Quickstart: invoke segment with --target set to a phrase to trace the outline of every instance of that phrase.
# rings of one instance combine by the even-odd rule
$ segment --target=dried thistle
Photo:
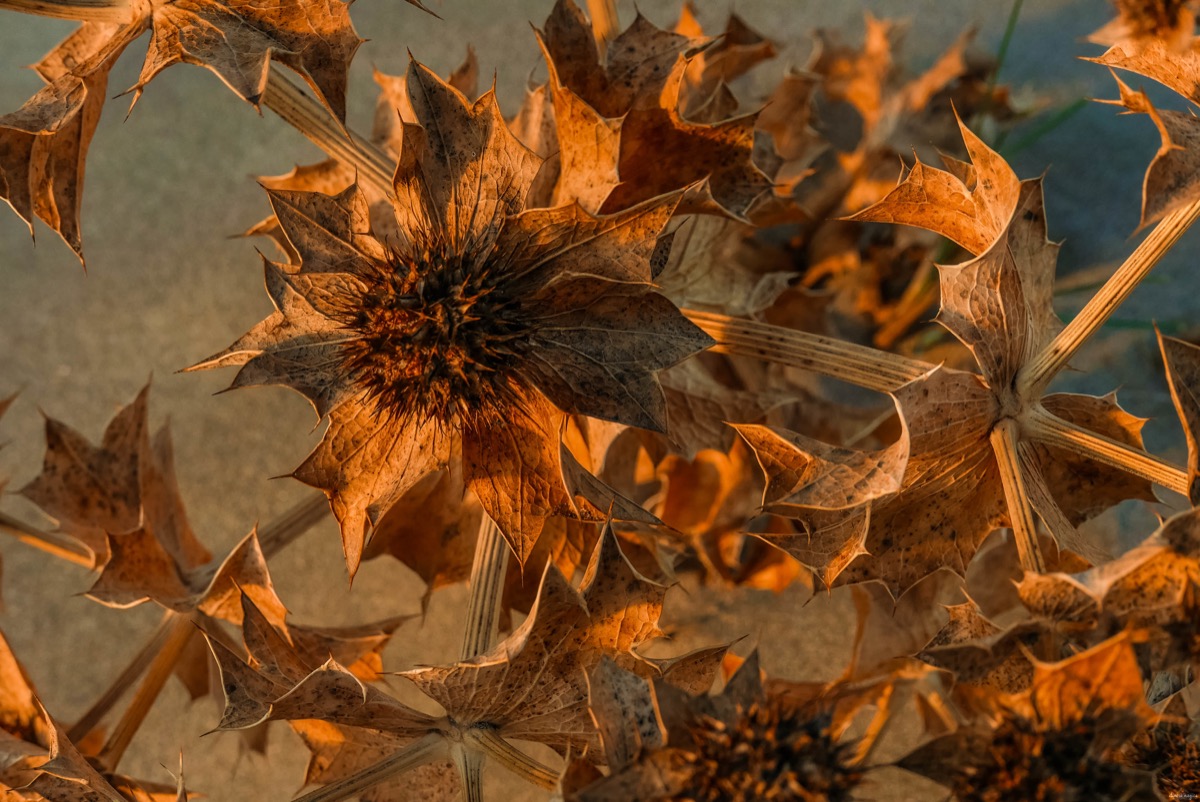
[[[297,256],[291,265],[267,264],[267,285],[279,311],[227,349],[197,367],[244,364],[234,385],[282,383],[306,395],[331,424],[323,441],[294,475],[327,493],[341,525],[347,563],[354,574],[370,530],[403,494],[429,473],[461,458],[465,480],[523,562],[547,519],[556,515],[599,519],[614,501],[576,487],[581,469],[562,449],[560,435],[567,411],[659,431],[666,430],[665,400],[654,374],[712,343],[669,302],[650,288],[651,266],[663,228],[674,211],[678,195],[664,196],[609,216],[592,216],[574,203],[547,210],[523,208],[542,161],[519,143],[506,127],[491,92],[474,104],[415,61],[408,75],[409,100],[420,125],[404,125],[402,155],[394,183],[396,228],[388,234],[369,234],[367,201],[355,186],[334,197],[314,193],[270,191],[279,226]]]
[[[866,773],[853,762],[854,744],[837,740],[832,731],[832,715],[827,712],[811,713],[777,699],[768,698],[737,709],[738,716],[731,724],[710,716],[701,717],[691,728],[697,751],[685,756],[692,769],[682,792],[683,798],[705,802],[767,800],[795,800],[799,802],[844,802],[851,799],[853,791],[862,781]]]

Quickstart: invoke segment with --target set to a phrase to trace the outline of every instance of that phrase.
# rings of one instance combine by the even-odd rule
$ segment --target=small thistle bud
[[[988,749],[957,765],[952,786],[956,798],[962,802],[1123,802],[1137,798],[1138,790],[1144,788],[1144,777],[1133,773],[1103,745],[1110,743],[1104,734],[1109,725],[1104,716],[1085,715],[1062,729],[1044,729],[1028,718],[1017,716],[1005,719],[995,732]]]
[[[865,772],[851,764],[853,744],[839,743],[831,731],[832,717],[827,713],[810,714],[773,698],[738,708],[740,715],[732,725],[711,717],[701,717],[691,729],[698,749],[689,759],[693,766],[688,788],[681,797],[699,802],[750,802],[756,800],[811,802],[840,802],[851,799],[852,790],[861,783]]]
[[[1181,20],[1186,18],[1194,4],[1194,0],[1116,0],[1116,5],[1120,14],[1135,35],[1168,38],[1180,27]]]
[[[1200,744],[1189,738],[1185,728],[1177,723],[1159,726],[1134,741],[1124,755],[1125,760],[1129,765],[1154,773],[1160,795],[1169,800],[1186,798],[1185,793],[1200,789]]]

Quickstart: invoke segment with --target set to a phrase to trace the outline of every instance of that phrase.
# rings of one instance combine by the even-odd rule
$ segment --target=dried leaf
[[[0,195],[33,230],[34,215],[57,232],[82,261],[83,257],[79,216],[86,156],[106,98],[108,72],[126,46],[141,34],[145,27],[141,21],[125,25],[109,23],[86,23],[59,44],[34,67],[46,85],[18,110],[0,117]]]
[[[1165,337],[1158,333],[1159,346],[1163,357],[1171,396],[1182,424],[1188,448],[1189,496],[1193,504],[1200,504],[1200,348],[1177,339]]]
[[[699,43],[691,38],[659,29],[641,15],[608,46],[604,59],[597,51],[590,25],[572,0],[559,0],[539,36],[552,75],[551,86],[564,88],[580,99],[604,119],[620,118],[619,157],[616,167],[621,180],[606,198],[601,211],[617,212],[668,192],[689,188],[679,212],[712,211],[744,217],[756,200],[770,188],[770,182],[752,161],[754,144],[753,115],[711,124],[690,122],[683,117],[686,72]],[[561,123],[557,138],[562,141]],[[565,114],[576,115],[569,107]]]
[[[752,317],[770,307],[796,276],[791,270],[776,269],[783,266],[758,257],[748,241],[754,229],[736,221],[710,216],[697,216],[688,219],[675,231],[669,260],[658,278],[661,291],[680,306],[742,317]]]
[[[170,4],[153,6],[150,15],[152,38],[134,92],[139,95],[147,84],[164,69],[176,63],[190,63],[210,69],[237,94],[257,108],[266,89],[271,60],[278,61],[301,75],[338,120],[345,119],[345,95],[349,63],[361,41],[353,29],[346,4],[333,0],[301,3],[296,0],[277,0],[265,6],[240,0],[180,0]]]
[[[1157,109],[1144,93],[1133,90],[1115,76],[1120,92],[1120,101],[1105,101],[1124,107],[1128,113],[1148,114],[1159,133],[1162,141],[1160,147],[1148,168],[1144,179],[1141,218],[1139,228],[1143,228],[1200,198],[1200,185],[1194,177],[1200,162],[1200,123],[1194,114]]]
[[[624,668],[642,666],[642,672],[657,673],[630,651],[659,633],[656,624],[666,589],[638,575],[622,553],[609,527],[589,563],[581,591],[574,590],[554,566],[547,566],[539,596],[525,623],[488,653],[453,666],[416,669],[403,674],[441,705],[460,726],[484,724],[495,727],[503,737],[530,740],[573,750],[588,748],[589,755],[602,755],[587,708],[587,673],[607,655]]]

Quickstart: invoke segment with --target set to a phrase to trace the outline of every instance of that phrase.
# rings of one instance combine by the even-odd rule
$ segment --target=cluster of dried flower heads
[[[19,491],[57,524],[51,532],[0,513],[0,530],[97,573],[88,597],[111,608],[157,603],[164,618],[109,692],[69,727],[44,708],[16,656],[0,636],[0,795],[4,800],[188,800],[182,772],[168,785],[123,777],[118,764],[169,678],[223,706],[218,725],[263,751],[271,721],[286,721],[311,753],[302,800],[481,799],[484,768],[497,765],[562,800],[847,800],[871,798],[875,774],[900,769],[930,779],[960,802],[1171,800],[1200,790],[1200,346],[1159,335],[1168,382],[1188,443],[1186,467],[1145,452],[1138,419],[1107,397],[1045,392],[1051,381],[1200,212],[1200,117],[1162,108],[1118,79],[1119,106],[1152,117],[1163,143],[1146,176],[1142,224],[1155,230],[1067,327],[1053,311],[1057,245],[1048,240],[1041,179],[1021,180],[986,138],[1023,114],[965,34],[918,76],[896,64],[897,25],[869,17],[861,46],[821,31],[809,64],[785,72],[767,97],[738,97],[739,78],[777,68],[776,46],[735,16],[717,36],[704,32],[689,7],[671,31],[640,16],[620,31],[612,3],[558,0],[536,34],[547,75],[507,117],[491,91],[478,94],[474,55],[446,79],[413,60],[403,78],[379,74],[378,114],[369,137],[345,129],[347,69],[359,42],[342,0],[100,2],[0,0],[0,6],[83,20],[82,27],[36,65],[46,87],[0,122],[0,194],[26,222],[42,219],[82,258],[78,216],[84,162],[115,58],[146,30],[151,40],[136,90],[179,61],[206,66],[249,103],[270,108],[326,150],[330,160],[262,181],[274,214],[249,228],[278,251],[262,262],[273,313],[192,370],[237,366],[232,386],[282,384],[307,397],[326,430],[293,476],[322,493],[216,558],[191,529],[174,474],[170,433],[149,429],[147,388],[113,418],[99,443],[48,417],[43,472]],[[294,623],[272,583],[266,561],[332,510],[351,578],[364,560],[391,554],[419,574],[430,593],[471,577],[462,660],[400,672],[430,703],[417,707],[381,686],[384,648],[407,616],[339,629]],[[682,654],[663,641],[664,600],[677,582],[698,580],[706,595],[738,584],[777,591],[796,581],[822,588],[851,585],[858,616],[850,664],[834,682],[770,676],[720,642]],[[1094,61],[1160,82],[1200,106],[1200,45],[1191,2],[1118,2],[1119,17],[1092,36],[1109,49]],[[1114,556],[1080,530],[1081,523],[1131,499],[1168,512],[1137,547]],[[871,403],[845,404],[839,381],[875,391]],[[916,146],[897,185],[895,164]]]

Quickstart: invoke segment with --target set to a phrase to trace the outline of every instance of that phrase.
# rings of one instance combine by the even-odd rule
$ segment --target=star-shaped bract
[[[527,557],[545,520],[554,515],[600,519],[613,496],[595,497],[592,484],[579,482],[559,437],[568,411],[660,431],[666,428],[664,396],[654,374],[712,342],[665,298],[651,290],[651,256],[678,200],[671,194],[609,216],[594,216],[576,205],[525,209],[525,199],[541,161],[509,133],[490,91],[474,104],[423,66],[412,63],[408,77],[409,100],[419,124],[405,124],[393,206],[398,226],[392,237],[382,240],[369,233],[367,201],[354,186],[336,196],[275,190],[269,193],[280,227],[297,255],[296,264],[267,264],[267,286],[278,311],[226,350],[197,367],[241,364],[235,386],[280,383],[303,393],[330,422],[323,441],[293,475],[327,493],[340,523],[350,573],[355,572],[371,527],[409,488],[453,459],[461,459],[464,479],[520,558]],[[615,515],[633,506],[616,504]]]

